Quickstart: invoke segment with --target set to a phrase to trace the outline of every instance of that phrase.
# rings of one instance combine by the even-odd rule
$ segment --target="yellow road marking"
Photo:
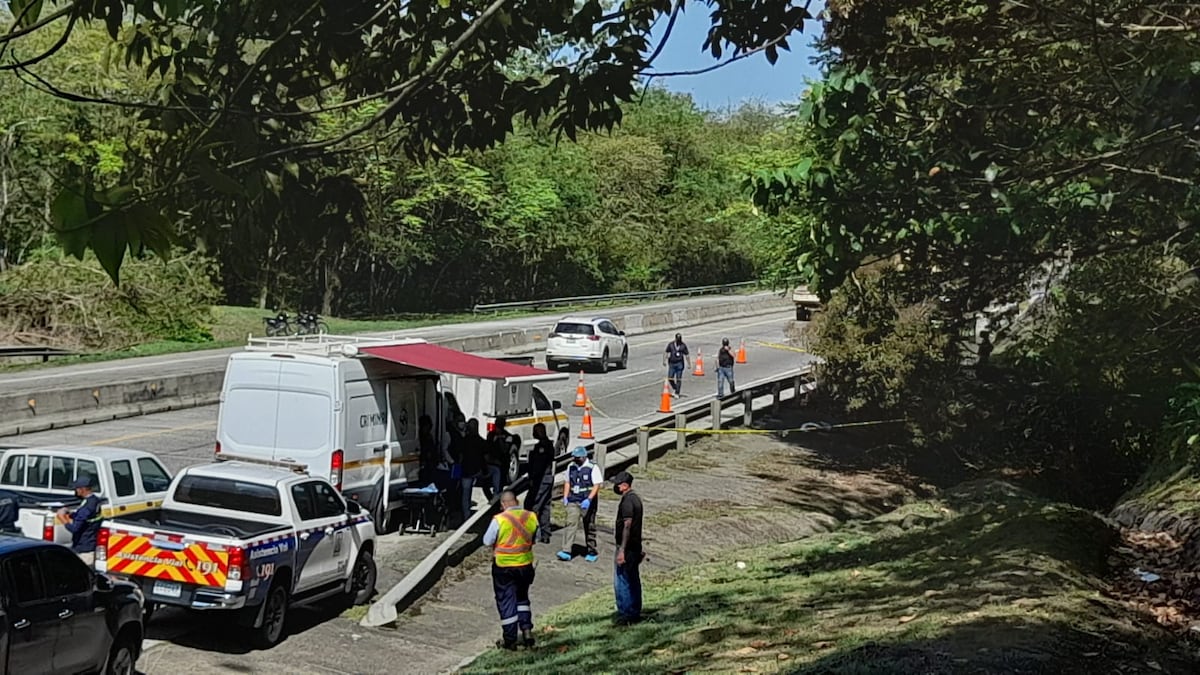
[[[762,346],[776,349],[792,351],[802,353],[808,353],[807,350],[787,345],[756,340],[755,343]]]
[[[165,429],[137,433],[99,440],[89,443],[92,446],[100,446],[113,444],[135,439],[174,433],[187,430],[201,429],[207,427],[215,427],[216,421],[209,421]]]

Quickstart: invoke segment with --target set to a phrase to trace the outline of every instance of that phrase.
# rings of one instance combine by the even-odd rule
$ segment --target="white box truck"
[[[435,440],[441,445],[451,407],[445,381],[479,380],[525,389],[538,381],[564,379],[568,376],[501,360],[483,358],[416,339],[319,335],[281,338],[251,338],[245,351],[230,355],[221,396],[215,453],[225,458],[296,465],[313,474],[325,476],[347,497],[356,501],[372,514],[378,533],[388,532],[389,516],[401,506],[403,489],[415,486],[420,467],[418,420],[423,414],[432,418]]]

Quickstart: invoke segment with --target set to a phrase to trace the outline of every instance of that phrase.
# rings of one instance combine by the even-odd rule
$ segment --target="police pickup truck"
[[[96,570],[139,585],[149,603],[198,609],[236,611],[254,647],[268,648],[283,639],[287,608],[339,595],[359,605],[368,601],[374,592],[376,569],[374,561],[375,531],[368,515],[353,501],[347,503],[326,479],[281,466],[235,461],[188,467],[175,476],[160,507],[103,521],[96,551]]]

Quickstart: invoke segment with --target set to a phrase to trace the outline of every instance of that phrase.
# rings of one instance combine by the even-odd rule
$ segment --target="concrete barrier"
[[[214,404],[218,402],[224,375],[224,366],[171,377],[133,376],[128,382],[98,386],[82,384],[51,389],[0,392],[0,437],[16,435]],[[615,324],[630,336],[654,332],[680,329],[724,319],[753,316],[781,311],[793,307],[789,299],[772,295],[750,297],[731,296],[729,302],[683,309],[608,314]],[[527,353],[543,349],[547,328],[516,330],[434,341],[440,345],[466,352],[494,352]]]

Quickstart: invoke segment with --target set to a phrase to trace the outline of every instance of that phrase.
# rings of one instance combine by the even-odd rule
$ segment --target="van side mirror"
[[[346,505],[346,513],[352,516],[356,516],[362,513],[362,508],[360,504],[356,501],[352,500],[347,500]]]
[[[552,403],[552,409],[557,410],[563,409],[562,408],[562,402],[559,400],[553,400]]]

